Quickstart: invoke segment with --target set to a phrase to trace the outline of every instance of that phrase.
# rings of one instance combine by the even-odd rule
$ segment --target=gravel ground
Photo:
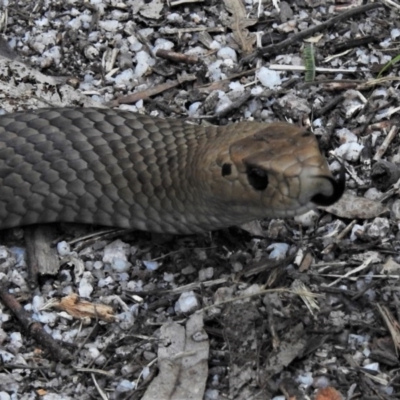
[[[338,204],[291,220],[269,220],[248,226],[194,236],[176,237],[72,225],[18,229],[0,233],[0,399],[203,399],[399,399],[400,302],[399,297],[400,256],[399,143],[398,131],[399,93],[399,4],[395,1],[299,0],[295,2],[246,0],[203,1],[115,0],[44,0],[35,2],[3,0],[1,9],[0,90],[3,112],[50,106],[80,106],[117,107],[164,117],[188,119],[198,123],[221,125],[242,120],[272,121],[283,120],[312,127],[334,174],[340,170],[340,159],[346,169],[347,193]],[[33,262],[31,249],[39,243],[48,247],[44,261]]]

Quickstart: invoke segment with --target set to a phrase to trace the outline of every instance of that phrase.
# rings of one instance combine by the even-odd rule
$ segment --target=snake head
[[[317,206],[328,206],[337,201],[343,194],[345,187],[345,175],[343,169],[338,180],[334,179],[323,156],[320,152],[316,138],[311,131],[294,125],[279,122],[270,124],[243,123],[236,125],[240,131],[236,137],[230,144],[229,151],[220,154],[217,162],[221,169],[221,174],[229,185],[222,185],[226,197],[230,193],[232,201],[232,206],[239,206],[239,202],[247,208],[246,212],[251,213],[256,217],[288,217],[301,214]],[[253,132],[249,135],[251,124]],[[241,199],[237,203],[234,199]]]

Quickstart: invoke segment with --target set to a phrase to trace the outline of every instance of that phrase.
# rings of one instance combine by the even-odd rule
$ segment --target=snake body
[[[75,222],[145,230],[163,233],[189,234],[231,226],[266,217],[288,217],[305,212],[319,204],[328,206],[340,197],[344,189],[344,177],[337,182],[333,179],[326,162],[320,152],[314,135],[306,129],[285,123],[271,123],[243,122],[226,126],[208,127],[193,125],[174,119],[162,119],[121,110],[89,108],[51,108],[0,115],[0,229],[33,224],[59,222]]]

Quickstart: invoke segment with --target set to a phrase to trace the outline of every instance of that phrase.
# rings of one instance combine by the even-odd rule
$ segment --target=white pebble
[[[400,35],[400,30],[397,28],[393,29],[392,29],[390,33],[391,35],[392,40],[393,40],[397,39]]]
[[[206,55],[207,51],[208,50],[204,48],[199,46],[198,46],[191,48],[184,53],[184,54],[189,55],[198,56],[200,57]]]
[[[57,243],[57,251],[60,256],[66,256],[70,254],[71,253],[71,249],[69,244],[65,241],[60,241],[62,242]]]
[[[314,379],[313,384],[314,387],[317,388],[324,388],[328,387],[330,383],[329,379],[325,376],[321,375],[323,376],[318,376]]]
[[[152,35],[153,35],[154,31],[154,29],[152,28],[143,28],[145,29],[140,29],[138,32],[140,36],[146,38]]]
[[[373,371],[378,372],[379,372],[379,363],[375,362],[373,363],[367,364],[362,367],[366,369]]]
[[[364,146],[355,142],[349,142],[351,143],[346,143],[340,146],[336,151],[336,155],[346,160],[347,161],[357,161]]]
[[[39,295],[35,295],[32,300],[31,305],[32,303],[32,310],[36,312],[40,311],[44,304],[44,300],[43,296]]]
[[[127,290],[129,290],[135,292],[141,292],[143,289],[143,283],[140,279],[139,281],[129,281],[127,284]]]
[[[155,65],[155,60],[151,57],[150,57],[148,53],[144,51],[139,51],[136,55],[136,64],[134,76],[138,78],[142,77],[148,70],[151,66]]]
[[[341,129],[337,129],[335,133],[336,135],[339,139],[341,143],[344,143],[357,142],[358,140],[357,136],[348,129],[347,128],[343,128]]]
[[[264,289],[258,284],[252,284],[252,285],[245,289],[242,293],[243,296],[252,296],[257,294],[260,293],[261,289],[262,290]]]
[[[121,282],[123,282],[128,281],[128,280],[130,277],[128,273],[126,272],[122,272],[124,273],[119,273],[117,277],[117,279]]]
[[[369,357],[371,353],[371,350],[368,348],[364,348],[362,352],[365,357]]]
[[[217,56],[222,59],[224,60],[229,59],[235,62],[236,64],[237,60],[237,56],[236,51],[229,47],[223,47],[217,52]]]
[[[373,187],[371,188],[370,188],[364,193],[364,197],[371,200],[380,201],[380,200],[382,197],[383,193],[377,189]]]
[[[218,113],[219,113],[230,107],[231,103],[232,105],[232,100],[223,92],[222,91],[218,91],[219,96],[219,100],[215,108],[215,112]]]
[[[219,392],[218,390],[214,389],[207,389],[205,393],[205,395],[204,399],[207,400],[216,400],[220,399]]]
[[[282,81],[281,80],[279,71],[277,71],[271,70],[265,67],[261,67],[259,71],[258,71],[256,75],[259,80],[263,86],[264,86],[271,89],[273,87],[281,85]]]
[[[305,387],[309,387],[312,385],[313,381],[313,377],[311,372],[307,372],[302,375],[299,375],[296,380],[302,385]]]
[[[387,218],[376,217],[373,221],[370,226],[369,226],[367,231],[369,236],[373,238],[386,238],[390,230],[390,224]]]
[[[40,322],[43,324],[54,324],[55,322],[58,318],[57,314],[54,312],[41,312],[37,314],[36,313],[32,315],[35,320]]]
[[[128,89],[132,89],[134,86],[134,80],[136,76],[134,72],[131,68],[129,68],[116,75],[113,79],[113,80],[117,86],[121,88],[121,87],[125,86]]]
[[[153,49],[153,51],[155,54],[158,49],[168,50],[172,50],[174,47],[174,43],[170,41],[165,39],[160,38],[155,41],[155,45]]]
[[[84,272],[81,280],[79,284],[79,290],[78,288],[79,295],[80,297],[89,298],[90,298],[90,296],[93,291],[93,287],[91,283],[92,279],[92,276],[90,272]]]
[[[197,13],[193,13],[189,15],[191,16],[190,17],[193,22],[197,24],[199,24],[202,20],[202,19]]]
[[[240,82],[236,81],[232,81],[229,85],[229,87],[233,92],[237,92],[240,93],[244,92],[244,87]]]
[[[264,92],[264,88],[262,86],[258,85],[254,87],[251,90],[251,94],[254,96],[258,96],[262,93]]]
[[[221,70],[221,66],[223,63],[223,61],[219,60],[215,61],[215,62],[208,65],[208,70],[211,81],[217,81],[222,80],[226,78],[226,76]]]
[[[179,23],[183,22],[183,18],[181,14],[176,13],[172,13],[168,15],[166,19],[167,19],[167,21],[171,23],[175,23],[179,24]]]
[[[319,214],[316,210],[311,210],[307,212],[294,218],[295,222],[299,223],[302,227],[308,228],[313,227],[315,223],[318,219],[319,218]]]
[[[99,261],[95,261],[93,264],[94,269],[98,270],[102,269],[104,265],[103,262]]]
[[[22,336],[20,332],[12,332],[9,336],[11,344],[15,349],[19,349],[23,345],[22,340]]]
[[[136,52],[140,51],[143,47],[142,43],[134,36],[129,36],[127,39],[130,44],[129,49],[134,52]]]
[[[199,280],[202,281],[206,281],[212,279],[214,273],[214,269],[211,267],[207,267],[209,268],[201,269],[199,272]]]
[[[89,355],[92,360],[96,359],[100,354],[100,353],[99,349],[98,349],[94,347],[90,347],[88,350]]]
[[[289,245],[285,243],[273,243],[267,247],[267,251],[273,250],[269,253],[269,258],[279,260],[285,258],[287,253],[289,249]]]
[[[114,283],[114,279],[110,276],[108,276],[108,277],[104,279],[100,279],[98,282],[98,287],[102,288],[107,286],[113,283]]]
[[[4,350],[0,349],[0,358],[4,364],[5,363],[10,362],[14,357],[14,355]]]
[[[157,270],[160,266],[160,264],[156,261],[149,261],[143,260],[142,262],[143,264],[148,270],[153,271]]]
[[[99,21],[99,26],[106,31],[111,32],[115,32],[118,30],[119,26],[119,22],[115,20],[107,20],[103,21]]]
[[[312,123],[313,127],[315,128],[319,128],[323,126],[323,122],[321,118],[319,118],[315,119]]]
[[[10,251],[14,257],[16,261],[15,267],[25,267],[26,265],[26,249],[21,247],[15,246],[9,248]]]
[[[192,291],[188,291],[190,292],[186,292],[182,293],[175,305],[175,310],[176,314],[189,313],[195,310],[199,307],[199,304],[196,296],[194,292]]]
[[[127,311],[116,315],[116,318],[120,325],[122,329],[129,329],[134,325],[135,319],[133,314],[129,311]]]
[[[210,49],[213,50],[219,50],[221,48],[221,44],[217,41],[215,40],[211,42],[210,45]]]
[[[142,376],[143,380],[147,380],[146,379],[150,374],[150,368],[148,367],[144,367],[142,371]]]
[[[135,383],[124,379],[119,382],[116,388],[116,391],[120,393],[128,392],[134,390],[136,387]]]
[[[356,234],[356,233],[361,234],[363,233],[365,229],[362,225],[356,224],[355,224],[352,229],[350,237],[350,240],[353,241],[357,240],[358,238]]]
[[[198,113],[197,112],[202,104],[202,102],[195,102],[190,105],[188,111],[188,116],[192,117],[198,115]]]
[[[111,268],[115,271],[120,273],[128,271],[131,267],[132,265],[128,260],[116,257],[114,257],[112,262],[111,264]]]
[[[113,262],[114,258],[117,258],[127,260],[127,257],[130,253],[130,248],[129,244],[125,243],[118,239],[104,247],[103,263],[110,264]]]
[[[165,272],[163,278],[163,279],[165,282],[169,282],[170,283],[174,281],[174,275],[173,273],[169,273]]]

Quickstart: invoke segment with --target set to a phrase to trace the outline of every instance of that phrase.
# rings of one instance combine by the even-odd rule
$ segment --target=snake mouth
[[[344,192],[345,188],[346,179],[345,178],[345,169],[342,165],[340,172],[338,181],[330,176],[325,176],[321,175],[316,177],[327,179],[331,183],[333,190],[331,195],[329,196],[320,193],[313,196],[311,199],[312,202],[319,206],[329,206],[333,204],[340,199]]]

